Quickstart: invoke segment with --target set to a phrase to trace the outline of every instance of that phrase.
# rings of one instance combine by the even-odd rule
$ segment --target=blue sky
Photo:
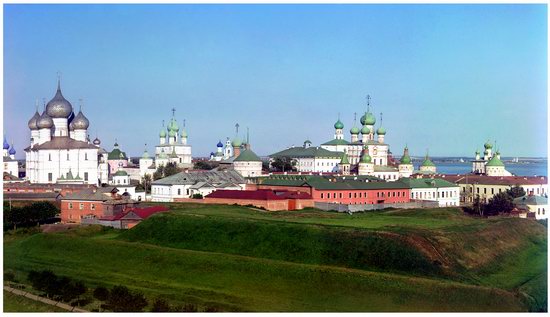
[[[22,158],[30,136],[26,121],[34,114],[36,99],[49,101],[55,93],[57,71],[62,72],[62,91],[78,112],[79,98],[84,100],[83,112],[90,119],[90,137],[98,135],[107,150],[111,150],[115,139],[130,156],[141,155],[146,142],[150,152],[157,143],[162,120],[169,120],[173,106],[179,122],[186,121],[194,156],[208,155],[220,138],[235,137],[234,124],[239,122],[242,134],[249,126],[252,148],[258,155],[266,155],[310,139],[315,145],[333,139],[333,125],[340,113],[348,140],[354,112],[365,112],[365,95],[370,94],[375,114],[383,113],[383,125],[387,129],[386,142],[398,157],[407,143],[412,155],[423,155],[428,147],[432,156],[472,155],[488,139],[496,141],[504,156],[547,156],[547,5],[160,5],[4,5],[4,130],[18,151],[17,157]]]

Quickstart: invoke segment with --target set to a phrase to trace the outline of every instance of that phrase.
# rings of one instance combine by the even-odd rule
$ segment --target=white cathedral
[[[28,126],[30,130],[30,146],[25,149],[26,155],[26,179],[32,183],[74,183],[99,185],[108,181],[107,153],[101,150],[98,139],[91,142],[88,135],[89,120],[82,114],[82,109],[75,115],[72,104],[63,97],[60,86],[59,80],[56,94],[45,106],[43,112],[39,114],[38,109],[29,121]]]

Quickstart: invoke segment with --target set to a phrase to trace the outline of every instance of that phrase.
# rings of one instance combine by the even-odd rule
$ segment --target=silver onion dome
[[[35,113],[28,122],[28,126],[30,130],[36,130],[38,129],[37,125],[37,121],[40,116],[40,115],[37,110]]]
[[[71,103],[64,98],[61,92],[60,84],[58,80],[58,86],[56,94],[53,99],[48,102],[46,108],[46,113],[52,118],[68,118],[71,114],[73,109]]]
[[[36,126],[37,124],[38,129],[51,128],[52,128],[54,124],[52,118],[48,115],[46,111],[37,119],[37,121]]]
[[[88,129],[89,125],[89,120],[85,117],[81,111],[79,111],[79,112],[71,123],[71,125],[75,130],[80,129],[80,130],[84,130]]]
[[[75,128],[74,127],[73,122],[75,121],[71,121],[71,123],[69,123],[69,129],[70,131],[74,131]]]

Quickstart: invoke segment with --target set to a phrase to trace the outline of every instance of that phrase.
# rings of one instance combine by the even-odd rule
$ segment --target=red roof
[[[260,189],[256,190],[247,190],[243,191],[233,190],[217,190],[206,196],[206,198],[213,198],[236,199],[261,200],[274,200],[297,199],[311,199],[311,197],[308,193],[289,191],[275,191],[268,189]]]
[[[164,206],[151,206],[153,207],[141,208],[136,208],[130,209],[126,211],[113,216],[105,217],[100,218],[100,220],[107,221],[113,221],[120,220],[131,212],[132,212],[142,219],[145,219],[156,213],[160,212],[164,212],[169,210],[170,209]]]

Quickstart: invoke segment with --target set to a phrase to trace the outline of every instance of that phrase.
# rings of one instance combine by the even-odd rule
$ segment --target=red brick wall
[[[323,202],[332,202],[346,204],[366,204],[387,203],[410,202],[410,189],[405,188],[401,189],[354,190],[319,190],[309,187],[277,186],[258,185],[259,189],[285,190],[306,192],[311,195],[314,201]],[[336,192],[336,197],[333,196]]]
[[[71,201],[61,200],[61,221],[65,223],[80,223],[80,217],[92,214],[99,218],[103,216],[104,210],[102,201]],[[96,207],[92,211],[92,203]],[[83,204],[83,209],[80,209],[80,204]],[[69,208],[71,203],[73,208]]]

